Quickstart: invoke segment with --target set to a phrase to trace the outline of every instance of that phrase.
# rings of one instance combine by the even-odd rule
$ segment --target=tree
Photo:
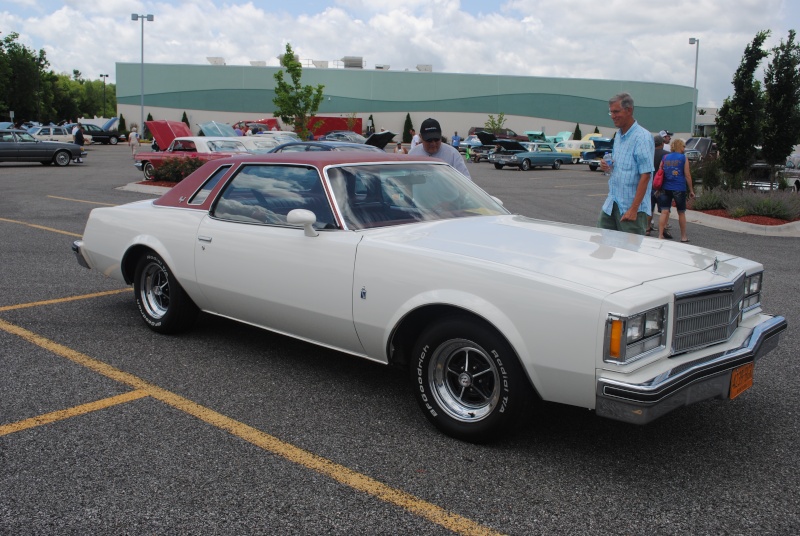
[[[600,134],[599,128],[600,127],[596,126],[594,132],[596,134]]]
[[[582,135],[580,127],[578,123],[576,123],[575,129],[573,135],[573,139],[576,140],[580,140],[582,139]]]
[[[762,49],[763,43],[769,35],[770,31],[760,31],[746,48],[740,65],[733,77],[734,95],[724,100],[717,117],[717,141],[720,163],[723,170],[729,173],[738,173],[748,168],[755,154],[755,147],[761,143],[761,120],[764,104],[760,83],[754,79],[754,74],[761,60],[767,56],[767,52]]]
[[[496,118],[490,114],[488,115],[488,119],[483,126],[491,133],[498,134],[504,127],[506,119],[502,111]]]
[[[783,164],[792,151],[796,142],[800,141],[800,46],[795,42],[796,30],[789,30],[788,40],[773,49],[772,61],[765,71],[765,118],[763,132],[763,144],[762,153],[765,160],[771,166],[770,183],[773,181],[776,166]]]
[[[187,125],[187,127],[191,128],[191,125],[188,119],[186,112],[184,110],[181,120],[182,122]]]
[[[412,136],[409,132],[414,128],[410,117],[410,113],[407,114],[404,124],[402,136],[403,143],[409,144],[412,140]]]
[[[291,85],[284,80],[284,70],[279,70],[274,76],[276,82],[274,103],[276,108],[273,115],[280,118],[284,123],[292,125],[295,132],[303,139],[307,139],[309,133],[308,126],[309,119],[317,113],[323,97],[324,86],[320,84],[315,87],[309,85],[301,86],[302,66],[295,57],[291,46],[287,42],[285,54],[281,58],[281,66],[285,68],[291,79]]]
[[[358,117],[356,112],[352,112],[346,116],[345,120],[348,130],[353,131],[354,131],[355,127],[356,126]]]
[[[119,131],[123,132],[127,132],[128,130],[127,129],[126,120],[122,114],[120,114],[119,119],[119,123],[118,128],[119,126]]]

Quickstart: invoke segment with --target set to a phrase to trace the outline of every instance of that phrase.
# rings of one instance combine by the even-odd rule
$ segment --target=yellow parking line
[[[63,420],[118,405],[149,396],[145,390],[134,390],[115,396],[89,403],[62,410],[60,410],[5,425],[0,425],[0,437],[13,433]]]
[[[67,297],[28,303],[4,306],[0,306],[0,312],[22,309],[32,307],[64,303],[74,301],[101,297],[133,291],[131,287],[122,289],[114,290],[76,296]]]
[[[318,456],[171,392],[130,374],[13,324],[0,320],[0,329],[30,342],[107,377],[130,386],[167,404],[278,456],[329,477],[347,486],[399,507],[459,534],[472,535],[493,535],[499,533],[472,520],[451,512],[408,493],[401,491],[325,458]]]
[[[63,197],[58,196],[48,195],[49,198],[63,200],[96,205],[109,206],[117,206],[116,204],[104,203],[92,201],[76,199]]]
[[[82,235],[52,228],[20,221],[3,218],[0,218],[0,221],[28,226],[34,228],[48,231],[63,234],[80,238]]]

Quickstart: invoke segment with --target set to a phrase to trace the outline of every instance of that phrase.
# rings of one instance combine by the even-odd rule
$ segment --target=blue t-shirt
[[[686,157],[685,154],[674,152],[665,154],[663,160],[664,180],[661,189],[665,190],[680,191],[686,191],[687,189],[685,170]]]
[[[460,145],[461,137],[457,135],[454,135],[452,138],[452,145],[455,147],[459,147]]]

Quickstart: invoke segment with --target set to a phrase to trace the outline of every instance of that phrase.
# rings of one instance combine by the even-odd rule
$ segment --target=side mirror
[[[313,225],[316,221],[316,217],[313,212],[305,209],[292,209],[287,215],[287,222],[291,225],[299,225],[303,227],[305,236],[311,237],[315,237],[319,234],[313,227]]]

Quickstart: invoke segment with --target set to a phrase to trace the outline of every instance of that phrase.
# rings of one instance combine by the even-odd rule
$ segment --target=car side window
[[[243,165],[236,175],[224,189],[211,211],[212,217],[246,223],[257,223],[284,226],[291,226],[287,221],[287,216],[290,211],[296,209],[304,209],[312,211],[316,217],[315,229],[336,229],[335,220],[317,170],[313,167],[259,164]]]
[[[212,175],[192,197],[188,202],[189,205],[202,205],[208,197],[208,196],[221,179],[231,167],[227,164],[226,166],[222,166],[216,171]]]

